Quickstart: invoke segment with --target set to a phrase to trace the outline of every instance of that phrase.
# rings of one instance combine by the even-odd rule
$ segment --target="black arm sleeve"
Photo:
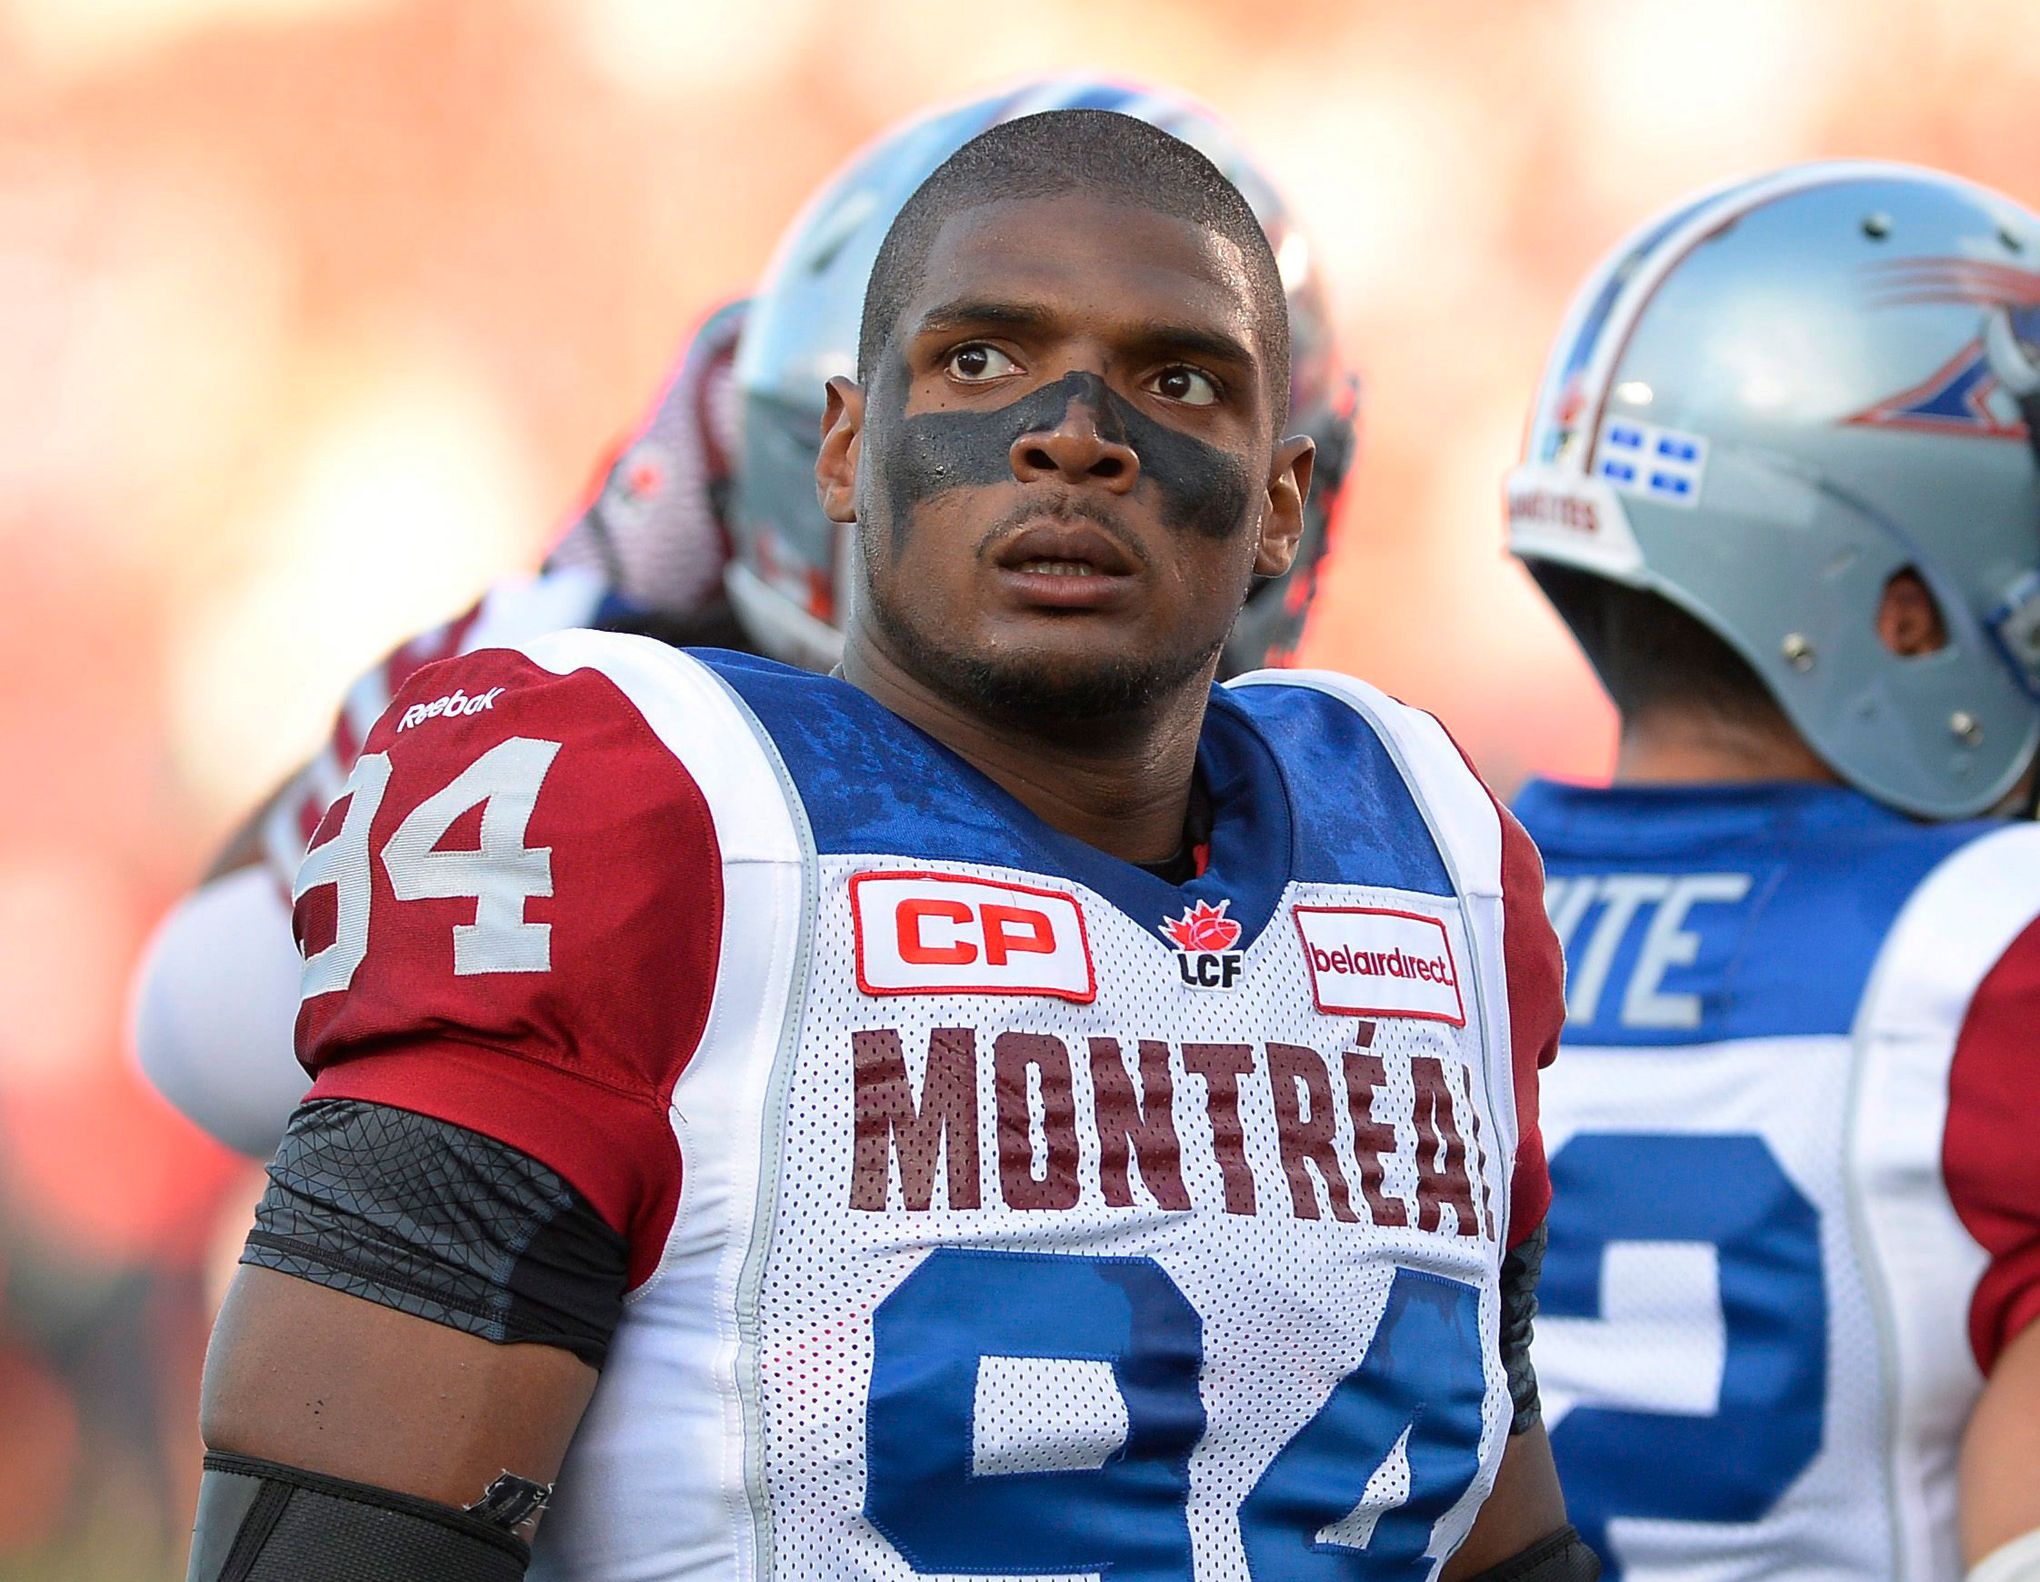
[[[1601,1574],[1600,1560],[1569,1524],[1517,1554],[1469,1578],[1466,1582],[1596,1582]]]
[[[1505,1255],[1502,1268],[1500,1344],[1513,1406],[1511,1435],[1525,1433],[1542,1419],[1537,1384],[1530,1354],[1534,1318],[1537,1311],[1536,1289],[1548,1238],[1546,1228],[1542,1225]]]
[[[269,1170],[270,1180],[240,1262],[294,1276],[500,1343],[538,1343],[566,1349],[599,1369],[620,1316],[627,1269],[627,1244],[570,1183],[532,1158],[480,1133],[404,1110],[353,1100],[331,1100],[300,1107]]]
[[[254,1458],[214,1454],[206,1456],[186,1582],[520,1582],[529,1566],[529,1546],[489,1517],[404,1494]]]

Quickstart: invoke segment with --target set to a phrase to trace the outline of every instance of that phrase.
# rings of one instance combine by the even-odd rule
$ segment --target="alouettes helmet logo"
[[[1868,274],[1875,306],[1972,305],[1980,311],[1978,331],[1925,379],[1845,419],[1850,424],[2005,439],[2030,438],[2026,410],[2040,384],[2033,346],[2040,341],[2040,272],[1952,257],[1897,260]]]
[[[1236,948],[1243,932],[1241,925],[1226,914],[1231,900],[1223,899],[1214,904],[1200,899],[1176,919],[1164,919],[1158,927],[1175,948],[1179,975],[1186,986],[1203,989],[1236,987],[1241,974],[1244,954]]]

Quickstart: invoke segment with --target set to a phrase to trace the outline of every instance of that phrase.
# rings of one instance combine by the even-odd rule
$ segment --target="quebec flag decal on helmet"
[[[1974,816],[2001,801],[2032,760],[2040,725],[2040,219],[2007,198],[1954,177],[1893,163],[1835,162],[1792,167],[1676,205],[1613,252],[1577,295],[1537,396],[1524,458],[1507,482],[1509,546],[1534,572],[1563,567],[1657,594],[1699,619],[1750,664],[1805,741],[1842,779],[1890,805],[1929,819]],[[1903,571],[1915,573],[1938,604],[1947,639],[1939,650],[1906,658],[1885,647],[1875,625],[1886,585]]]
[[[1224,675],[1284,659],[1300,633],[1319,561],[1326,550],[1333,502],[1353,452],[1357,384],[1340,363],[1311,250],[1270,181],[1211,112],[1172,93],[1105,79],[1055,76],[919,118],[884,136],[857,156],[813,198],[782,239],[746,322],[735,365],[744,434],[729,516],[734,550],[725,577],[731,602],[748,632],[773,658],[824,670],[838,657],[850,574],[849,531],[823,518],[812,481],[827,379],[853,375],[864,292],[879,249],[899,209],[926,178],[964,143],[996,124],[1053,109],[1108,109],[1143,119],[1199,149],[1239,188],[1270,235],[1288,298],[1293,333],[1291,431],[1309,433],[1318,446],[1311,502],[1295,565],[1285,577],[1256,586],[1227,646]]]

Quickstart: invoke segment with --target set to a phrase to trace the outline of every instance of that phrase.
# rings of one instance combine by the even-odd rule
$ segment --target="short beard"
[[[1115,656],[1082,668],[1023,652],[990,654],[943,646],[934,635],[916,627],[878,590],[880,581],[868,568],[861,594],[869,620],[908,672],[975,715],[1043,736],[1053,727],[1094,725],[1139,713],[1211,667],[1224,646],[1225,634],[1199,649],[1133,659]]]

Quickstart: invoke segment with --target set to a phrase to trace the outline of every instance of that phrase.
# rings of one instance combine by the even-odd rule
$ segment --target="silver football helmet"
[[[1107,109],[1143,119],[1199,149],[1239,188],[1270,235],[1288,298],[1292,337],[1291,431],[1311,434],[1319,447],[1303,540],[1290,573],[1256,585],[1227,646],[1224,675],[1284,659],[1301,631],[1319,562],[1327,548],[1333,503],[1353,453],[1357,384],[1340,361],[1312,251],[1271,183],[1211,111],[1169,92],[1107,79],[1070,76],[1031,81],[1001,94],[931,113],[889,133],[858,155],[815,196],[785,234],[750,309],[736,359],[743,441],[728,518],[734,546],[724,578],[731,603],[747,632],[772,658],[825,670],[839,657],[851,568],[847,531],[825,519],[815,498],[813,475],[827,378],[853,375],[864,294],[873,262],[897,212],[925,179],[964,143],[996,124],[1053,109]]]
[[[1710,192],[1664,213],[1619,247],[1589,279],[1573,303],[1538,395],[1523,462],[1508,477],[1509,547],[1531,567],[1568,567],[1661,595],[1703,622],[1747,660],[1812,749],[1846,782],[1899,809],[1936,820],[1972,816],[1999,803],[2032,759],[2040,726],[2040,217],[2006,197],[1943,173],[1889,163],[1837,162],[1797,166]],[[1947,631],[1943,649],[1908,659],[1887,650],[1874,625],[1887,582],[1908,568],[1932,591]]]

